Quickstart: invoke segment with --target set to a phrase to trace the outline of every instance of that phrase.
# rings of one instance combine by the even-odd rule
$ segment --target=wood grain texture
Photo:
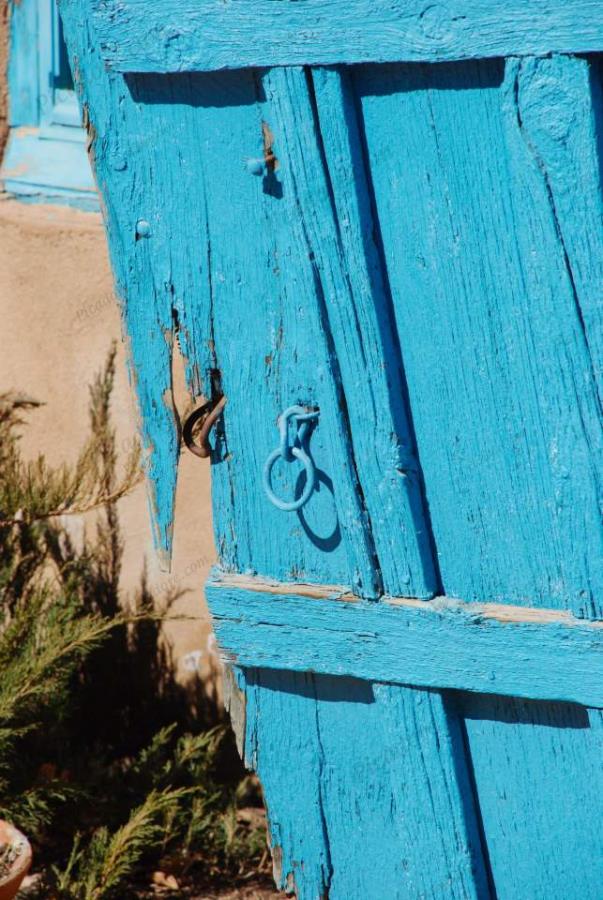
[[[603,138],[603,72],[599,56],[587,60],[569,57],[555,57],[550,59],[513,60],[507,63],[507,80],[514,93],[518,119],[525,143],[539,169],[547,190],[550,207],[556,222],[559,243],[572,284],[577,314],[583,333],[584,348],[592,370],[587,372],[586,382],[589,387],[594,382],[598,388],[599,402],[603,403],[603,299],[601,289],[603,282],[603,200],[601,174]],[[597,434],[591,430],[589,437],[597,445]],[[590,424],[587,417],[584,429]]]
[[[597,133],[601,112],[598,74],[592,60],[563,58],[499,62],[436,67],[366,68],[355,73],[375,194],[431,518],[444,588],[453,596],[572,610],[578,617],[601,616],[601,543],[600,284],[601,198]],[[583,708],[486,697],[464,697],[467,745],[494,891],[500,900],[522,897],[596,897],[600,891],[601,836],[590,824],[600,816],[601,780],[592,763],[600,757],[600,728],[593,725],[599,714]],[[576,672],[575,661],[568,662],[567,680]]]
[[[247,756],[259,773],[269,804],[269,827],[281,887],[294,890],[300,900],[364,898],[378,900],[386,896],[401,900],[487,897],[487,888],[471,794],[464,768],[460,720],[448,717],[438,693],[371,684],[349,678],[330,678],[311,674],[247,669]]]
[[[559,620],[543,614],[540,622],[528,615],[524,620],[502,618],[500,605],[464,604],[441,598],[428,602],[398,598],[379,603],[323,597],[319,599],[296,595],[294,587],[281,586],[281,592],[265,591],[259,579],[252,589],[239,587],[237,579],[223,578],[218,571],[205,589],[220,647],[236,665],[353,676],[364,679],[438,688],[451,688],[533,698],[567,700],[603,708],[603,624],[586,624],[570,617]]]
[[[343,392],[340,404],[344,404],[363,502],[375,549],[383,590],[394,593],[403,592],[420,597],[432,597],[437,588],[428,529],[421,494],[420,480],[402,397],[402,373],[393,340],[378,256],[372,240],[372,223],[369,200],[363,181],[362,161],[351,99],[344,91],[339,73],[317,73],[310,88],[303,70],[277,69],[265,75],[262,83],[268,99],[267,109],[283,188],[286,217],[297,243],[313,262],[317,292],[324,306],[324,326],[330,339],[330,352],[336,358]],[[319,123],[315,121],[313,100],[322,112]],[[320,338],[312,337],[313,347]]]
[[[406,488],[390,500],[384,473],[399,459],[390,451],[371,466],[367,440],[382,441],[367,425],[366,394],[375,390],[383,401],[381,435],[391,439],[383,375],[353,353],[359,330],[342,319],[368,299],[360,244],[343,239],[326,183],[306,74],[300,69],[270,71],[253,83],[247,73],[238,73],[220,84],[255,84],[254,102],[242,103],[241,89],[216,113],[208,95],[207,106],[212,108],[203,125],[207,171],[222,171],[223,179],[206,178],[212,266],[214,340],[228,403],[225,418],[225,437],[229,468],[214,465],[214,490],[221,480],[235,499],[233,507],[217,507],[221,528],[234,530],[230,545],[236,555],[228,562],[238,570],[282,572],[288,580],[307,573],[314,582],[328,575],[339,577],[357,593],[368,593],[369,579],[359,568],[358,558],[374,563],[363,528],[377,540],[373,518],[380,515],[379,503],[391,506],[390,527],[404,526],[407,535],[413,521]],[[334,700],[304,695],[305,674],[284,674],[266,691],[263,686],[272,676],[264,673],[256,703],[275,703],[280,711],[264,713],[260,724],[250,712],[250,697],[247,691],[246,727],[258,735],[255,766],[261,773],[282,880],[286,883],[292,872],[299,896],[317,897],[326,882],[333,897],[347,897],[368,880],[370,869],[354,866],[348,825],[341,815],[327,819],[321,804],[320,756],[322,736],[312,731],[312,724]],[[268,506],[257,482],[262,460],[275,443],[274,421],[280,409],[294,401],[320,406],[321,416],[312,439],[312,452],[325,478],[320,490],[327,496],[313,498],[300,516],[285,517]],[[434,800],[460,821],[469,821],[473,802],[459,783],[466,776],[463,759],[454,757],[445,736],[448,727],[439,697],[440,718],[434,726],[441,739],[441,759],[452,784],[434,782],[433,789],[445,792]],[[426,844],[415,843],[415,879],[448,878],[455,870],[455,892],[472,891],[479,879],[461,853],[432,874],[423,866]],[[411,571],[414,591],[425,594],[434,588],[426,580],[422,546],[411,530],[407,549],[387,563],[392,582]],[[232,161],[261,155],[267,128],[278,167],[256,179]],[[338,697],[348,707],[348,734],[364,728],[354,689],[348,694],[344,684]],[[398,790],[385,771],[377,805],[381,818],[390,816],[390,796]],[[329,500],[333,484],[342,546],[329,544],[331,510],[320,503]],[[361,495],[350,467],[349,437],[354,448],[362,447]],[[426,791],[410,782],[406,800],[413,809],[423,806]],[[236,227],[224,230],[224,213],[236,196]],[[373,313],[365,311],[367,344],[378,339]],[[410,839],[389,846],[387,861],[393,863],[395,851],[411,853]],[[324,547],[323,555],[311,557],[302,533]],[[369,853],[377,865],[383,858],[377,837]],[[262,756],[279,752],[281,763],[261,765]],[[353,547],[351,562],[341,566],[341,549]],[[293,491],[294,484],[284,477],[279,488],[283,495]],[[290,723],[294,730],[287,750],[284,739]],[[289,772],[281,761],[290,753],[293,764]],[[248,410],[254,410],[254,428],[250,435]],[[334,754],[331,766],[335,773],[342,757]],[[385,519],[381,515],[380,541],[385,540]],[[379,723],[387,713],[376,709],[374,719]],[[392,884],[398,880],[398,868],[391,869]],[[427,841],[428,829],[413,836]],[[347,266],[353,257],[359,269]],[[334,841],[342,842],[335,856]],[[345,797],[341,809],[351,807]]]
[[[105,201],[112,262],[123,307],[148,456],[152,507],[158,547],[169,554],[179,447],[179,423],[172,396],[172,365],[178,364],[178,348],[184,358],[190,394],[210,396],[215,373],[221,373],[221,388],[229,397],[212,459],[216,540],[221,560],[228,566],[284,579],[341,580],[370,596],[378,589],[373,548],[351,458],[347,423],[341,409],[337,362],[330,349],[316,269],[305,241],[289,164],[284,157],[277,173],[256,178],[246,165],[249,158],[262,158],[270,109],[255,74],[247,72],[213,75],[125,78],[105,72],[87,31],[76,23],[78,4],[65,3],[62,8],[79,83],[85,86],[84,100],[97,179]],[[311,451],[319,472],[319,489],[298,517],[275,510],[264,496],[260,475],[266,458],[278,443],[277,416],[292,402],[319,406],[322,415],[311,441]],[[301,481],[298,467],[278,468],[275,478],[280,494],[293,496]],[[139,221],[149,224],[146,236],[136,233]]]
[[[405,61],[434,61],[518,55],[597,51],[603,47],[603,13],[597,0],[543,0],[537,3],[515,0],[499,3],[494,0],[449,0],[435,3],[430,0],[309,0],[301,3],[290,0],[238,0],[229,4],[215,0],[165,0],[161,5],[147,0],[88,0],[106,63],[120,71],[163,72],[296,65]]]
[[[254,73],[246,71],[219,75],[179,76],[174,80],[134,76],[135,96],[158,115],[163,103],[169,111],[181,101],[195,118],[197,143],[202,157],[194,167],[198,199],[206,217],[205,231],[193,230],[190,257],[204,255],[210,319],[206,340],[211,342],[215,368],[221,374],[221,389],[228,398],[212,464],[216,536],[219,555],[225,566],[239,571],[264,573],[279,579],[342,580],[363,595],[374,596],[379,587],[372,538],[353,463],[337,358],[334,354],[324,307],[320,251],[306,226],[299,200],[299,181],[283,133],[283,118],[298,104],[309,110],[304,72],[276,73],[284,87],[277,95],[268,73],[262,80]],[[320,415],[308,446],[318,472],[318,489],[299,513],[285,513],[271,505],[261,483],[265,460],[278,444],[277,418],[292,403],[320,409]],[[283,499],[299,496],[304,482],[299,464],[277,463],[274,474],[274,488]],[[202,320],[207,308],[204,295],[191,289],[179,301],[187,320]],[[267,140],[271,141],[279,164],[256,175],[249,170],[248,160],[263,160]],[[192,187],[187,194],[175,193],[174,211],[195,197]],[[169,224],[176,235],[183,228],[174,215]],[[318,198],[318,207],[328,213],[327,198]],[[187,147],[190,137],[183,135],[179,146]]]
[[[175,147],[165,146],[165,157],[158,158],[150,150],[160,144],[159,135],[174,127],[180,111],[174,106],[171,121],[154,116],[150,109],[134,102],[124,79],[107,74],[77,0],[65,0],[60,6],[75,84],[88,134],[89,155],[102,200],[117,294],[120,301],[129,347],[130,372],[138,396],[154,541],[164,565],[168,565],[171,548],[176,477],[179,443],[178,423],[172,395],[172,356],[175,335],[173,309],[172,250],[176,240],[160,210],[165,207],[171,178],[187,182],[187,173],[178,159]],[[187,216],[197,217],[203,210],[187,207],[179,218],[184,225]],[[174,166],[166,165],[166,179],[160,178],[157,169],[170,155]],[[137,232],[138,221],[148,223],[148,236],[142,237]],[[181,123],[180,128],[185,130],[188,123]]]
[[[498,900],[514,900],[519,897],[542,898],[549,900],[599,900],[603,881],[603,842],[598,824],[603,816],[603,723],[601,710],[589,710],[570,704],[553,704],[484,695],[460,698],[459,712],[465,716],[465,726],[490,866]]]
[[[543,62],[507,63],[505,75],[502,61],[424,66],[359,67],[354,72],[390,284],[444,593],[464,599],[565,607],[582,616],[600,616],[603,593],[603,533],[601,515],[602,430],[596,371],[600,373],[601,319],[601,205],[595,129],[600,100],[590,89],[590,61],[559,57]]]
[[[332,867],[328,843],[329,839],[321,803],[321,770],[319,737],[317,729],[317,706],[313,676],[308,673],[276,673],[247,671],[245,677],[246,712],[245,761],[260,777],[267,806],[269,832],[275,879],[278,886],[288,891],[295,891],[299,900],[314,900],[325,895],[331,877]]]

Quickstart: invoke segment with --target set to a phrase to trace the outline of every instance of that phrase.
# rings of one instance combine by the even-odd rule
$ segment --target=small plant
[[[139,480],[138,449],[133,450],[119,485],[115,477],[115,437],[110,425],[109,404],[113,384],[115,352],[113,347],[104,370],[91,387],[90,436],[74,466],[50,467],[42,456],[28,463],[21,456],[18,432],[25,413],[40,404],[21,395],[5,394],[0,397],[0,673],[0,814],[32,834],[38,832],[51,818],[53,805],[64,801],[74,788],[59,779],[31,779],[31,764],[40,734],[52,742],[72,703],[74,682],[84,663],[114,629],[125,626],[126,616],[121,610],[108,617],[87,602],[86,589],[97,580],[99,563],[87,544],[78,554],[59,515],[102,507],[107,517],[117,498],[126,493]],[[100,527],[96,547],[102,542],[106,525]],[[107,556],[103,545],[101,557]]]
[[[175,815],[184,792],[176,790],[149,793],[142,804],[132,811],[127,822],[112,834],[103,826],[96,830],[87,845],[82,847],[80,835],[76,837],[67,865],[63,871],[54,867],[54,888],[58,896],[75,900],[101,900],[115,894],[132,875],[142,857],[166,839],[164,825],[166,818]]]
[[[46,896],[63,900],[109,900],[113,898],[137,897],[150,871],[168,873],[163,881],[181,886],[196,880],[231,880],[266,871],[267,858],[265,832],[262,819],[250,828],[240,815],[239,802],[251,788],[246,778],[236,787],[219,781],[220,752],[228,735],[222,726],[198,735],[185,734],[177,736],[176,725],[161,730],[136,758],[125,762],[105,785],[112,793],[129,799],[121,805],[130,813],[125,822],[113,830],[104,825],[96,828],[86,840],[82,834],[76,835],[67,864],[61,869],[55,865],[46,881]]]
[[[191,722],[189,695],[174,680],[170,649],[161,639],[161,621],[169,612],[175,596],[164,597],[161,605],[149,593],[144,577],[136,597],[121,597],[119,583],[123,547],[116,502],[140,480],[138,447],[129,454],[119,478],[115,436],[109,416],[115,369],[115,347],[90,390],[90,435],[74,466],[50,467],[43,457],[27,463],[20,452],[19,432],[38,402],[16,394],[0,395],[0,815],[24,830],[34,845],[35,860],[43,869],[37,896],[55,900],[107,900],[139,896],[156,871],[166,872],[166,885],[184,885],[196,879],[237,878],[266,868],[265,830],[260,816],[244,817],[242,804],[260,804],[255,783],[244,776],[229,734],[212,699],[197,697],[198,716]],[[70,514],[98,511],[95,535],[76,544],[65,521]],[[0,849],[0,868],[13,851]]]

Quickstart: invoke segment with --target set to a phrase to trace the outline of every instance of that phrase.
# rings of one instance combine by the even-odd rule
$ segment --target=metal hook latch
[[[307,502],[315,488],[316,476],[315,466],[307,450],[307,445],[312,424],[316,421],[319,415],[319,410],[310,410],[298,405],[287,408],[279,417],[278,424],[280,435],[279,446],[269,456],[265,463],[263,475],[263,482],[265,493],[274,506],[283,511],[293,511],[301,509]],[[300,497],[292,501],[284,501],[275,494],[272,488],[272,470],[274,465],[279,458],[291,463],[295,458],[304,466],[306,477],[306,484]],[[297,432],[292,447],[289,442],[289,421],[293,417],[297,423]]]
[[[192,453],[202,458],[208,458],[211,453],[211,447],[208,440],[211,429],[221,414],[226,404],[226,397],[222,396],[216,401],[209,401],[191,412],[185,420],[182,430],[182,437],[185,444]],[[194,438],[195,427],[201,419],[202,423],[197,430],[197,442]]]

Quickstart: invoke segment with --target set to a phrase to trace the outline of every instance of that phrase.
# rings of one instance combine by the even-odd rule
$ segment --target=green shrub
[[[29,463],[21,454],[19,436],[26,415],[38,405],[33,399],[13,394],[0,395],[0,815],[23,829],[33,843],[36,862],[44,869],[38,896],[68,900],[100,900],[131,897],[159,866],[181,881],[191,877],[233,879],[266,867],[265,828],[241,819],[240,806],[259,803],[256,785],[243,772],[215,702],[196,683],[195,718],[191,716],[191,695],[175,681],[169,648],[161,639],[162,620],[169,614],[176,595],[164,597],[159,605],[149,592],[143,575],[140,589],[134,597],[122,598],[119,587],[123,542],[115,503],[139,481],[139,449],[134,446],[119,477],[115,435],[109,416],[115,369],[115,351],[112,347],[106,366],[90,387],[90,436],[73,466],[50,467],[42,456]],[[97,510],[95,534],[75,544],[64,517]]]

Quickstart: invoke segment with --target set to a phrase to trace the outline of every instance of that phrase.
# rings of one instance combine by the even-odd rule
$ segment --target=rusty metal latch
[[[192,453],[201,458],[208,458],[211,453],[211,447],[208,440],[211,429],[221,414],[226,404],[226,397],[222,396],[217,400],[207,402],[190,413],[185,420],[182,430],[182,437],[185,444]]]

